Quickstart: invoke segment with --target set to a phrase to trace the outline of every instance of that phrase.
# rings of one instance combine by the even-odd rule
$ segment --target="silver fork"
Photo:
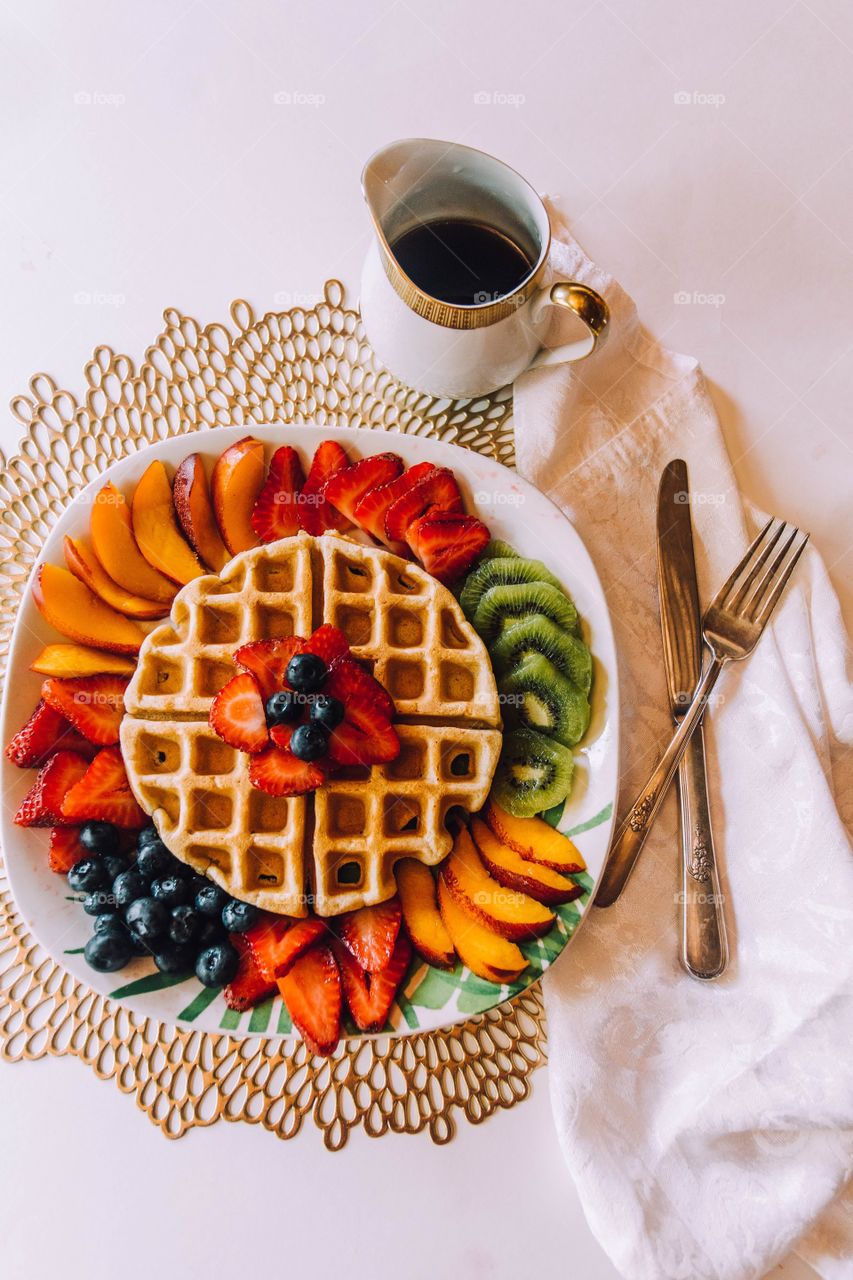
[[[615,902],[623,890],[691,736],[702,717],[709,696],[726,662],[744,660],[754,649],[810,536],[781,520],[770,519],[709,606],[703,619],[703,636],[712,656],[697,686],[692,701],[670,743],[613,842],[595,900],[596,906],[607,907]]]

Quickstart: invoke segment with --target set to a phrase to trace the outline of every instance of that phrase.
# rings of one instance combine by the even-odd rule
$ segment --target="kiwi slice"
[[[547,616],[539,615],[513,624],[492,642],[489,653],[497,674],[504,674],[516,667],[532,654],[542,654],[588,696],[592,681],[592,654],[582,639],[559,628]]]
[[[519,555],[511,545],[499,539],[493,539],[487,546],[479,558],[478,565],[490,559],[505,558],[520,558]]]
[[[538,615],[544,615],[558,626],[574,634],[578,633],[578,614],[574,605],[565,593],[550,583],[542,582],[533,582],[512,585],[492,586],[482,595],[474,613],[473,624],[476,630],[488,643],[504,632],[506,628]]]
[[[573,758],[570,750],[555,740],[528,728],[517,728],[505,736],[503,748],[493,782],[492,796],[501,807],[515,817],[531,817],[564,801],[570,792],[573,772]]]
[[[523,725],[554,738],[568,747],[574,746],[583,736],[589,726],[590,710],[588,699],[581,689],[559,672],[555,665],[541,654],[532,654],[498,683],[503,711],[509,721]]]
[[[469,621],[473,619],[478,603],[485,592],[495,586],[537,582],[546,582],[562,591],[562,585],[541,562],[517,557],[500,557],[487,560],[478,565],[467,577],[459,599],[464,612]]]

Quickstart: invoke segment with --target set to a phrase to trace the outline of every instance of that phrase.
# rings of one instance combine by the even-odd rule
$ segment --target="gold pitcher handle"
[[[606,301],[597,291],[586,285],[576,282],[558,281],[542,290],[540,297],[535,301],[533,316],[535,321],[545,306],[562,307],[574,313],[586,327],[587,333],[585,337],[549,350],[543,349],[535,358],[529,367],[533,368],[583,359],[605,342],[609,331],[610,313]]]

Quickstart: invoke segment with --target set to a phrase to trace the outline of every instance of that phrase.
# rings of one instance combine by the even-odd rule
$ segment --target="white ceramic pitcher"
[[[548,214],[538,194],[518,173],[497,159],[467,146],[427,139],[405,139],[377,151],[365,165],[361,185],[376,233],[362,273],[360,307],[367,335],[380,360],[402,382],[435,396],[465,398],[486,394],[512,381],[533,364],[570,362],[588,356],[606,336],[609,316],[606,302],[595,290],[575,282],[561,281],[543,287],[551,236]],[[459,218],[486,224],[511,240],[532,264],[530,272],[509,295],[487,296],[471,305],[457,305],[430,296],[403,272],[391,247],[417,224]],[[540,349],[553,306],[563,307],[576,314],[585,329],[579,340],[549,351]]]

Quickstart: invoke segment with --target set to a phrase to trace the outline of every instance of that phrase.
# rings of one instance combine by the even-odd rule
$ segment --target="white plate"
[[[594,659],[593,714],[589,730],[577,752],[573,791],[558,826],[572,836],[588,863],[585,897],[558,910],[558,923],[547,937],[522,945],[531,966],[514,987],[495,987],[460,967],[452,974],[413,964],[389,1023],[399,1034],[461,1022],[528,987],[559,954],[582,920],[602,869],[611,834],[618,775],[618,680],[612,632],[603,591],[586,549],[565,516],[538,490],[502,465],[470,450],[421,437],[309,426],[252,428],[272,449],[287,442],[298,449],[306,466],[320,439],[336,438],[355,458],[388,449],[400,454],[408,466],[425,459],[452,468],[464,493],[467,508],[486,521],[494,537],[508,541],[523,556],[541,560],[557,576],[576,603]],[[12,818],[36,774],[18,769],[2,758],[2,842],[14,897],[28,927],[51,955],[80,980],[137,1012],[161,1021],[234,1034],[292,1034],[288,1014],[279,998],[241,1016],[226,1009],[221,995],[203,988],[194,977],[176,982],[157,973],[150,960],[136,960],[120,973],[98,974],[87,967],[81,952],[92,926],[63,878],[48,870],[48,830],[15,827]],[[36,563],[64,564],[62,538],[87,534],[92,499],[108,478],[127,495],[155,457],[174,467],[191,451],[201,452],[209,466],[229,444],[247,434],[246,427],[210,429],[157,443],[112,466],[76,498],[54,526]],[[28,668],[45,644],[63,639],[41,617],[27,589],[12,636],[2,715],[2,736],[4,744],[26,720],[38,700],[41,678]]]

